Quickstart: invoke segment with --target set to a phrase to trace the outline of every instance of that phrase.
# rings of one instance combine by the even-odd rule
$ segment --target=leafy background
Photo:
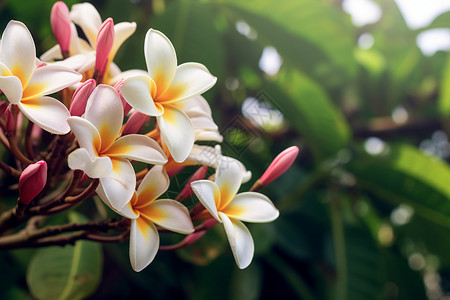
[[[173,42],[180,62],[194,61],[204,63],[218,79],[216,86],[205,95],[211,105],[214,117],[225,138],[222,148],[225,153],[242,161],[258,179],[273,158],[286,147],[297,144],[301,149],[300,156],[289,171],[263,190],[281,210],[280,218],[271,224],[249,224],[256,246],[255,258],[249,268],[240,271],[235,265],[222,229],[214,228],[197,243],[176,253],[159,252],[153,264],[140,273],[133,272],[128,261],[128,243],[105,245],[80,242],[73,247],[6,251],[0,253],[0,299],[77,299],[89,297],[93,299],[129,298],[168,299],[441,299],[450,293],[450,146],[448,142],[450,107],[450,55],[441,51],[426,57],[416,45],[416,37],[425,29],[450,27],[449,11],[438,17],[426,28],[410,30],[393,0],[376,0],[383,13],[379,22],[359,27],[353,25],[340,0],[251,0],[145,1],[92,1],[104,20],[111,15],[115,22],[136,21],[137,31],[118,52],[116,62],[124,70],[132,68],[144,69],[143,44],[145,32],[151,27],[163,31]],[[40,54],[55,44],[49,25],[49,15],[53,1],[18,0],[0,2],[0,24],[2,29],[10,19],[21,20],[30,28]],[[69,220],[100,217],[111,213],[98,208],[95,200],[64,216],[50,220],[56,224]],[[258,65],[264,49],[270,46],[277,50],[284,63],[275,75],[265,74]],[[375,43],[368,49],[358,47],[358,40],[363,33],[372,35]],[[257,99],[247,111],[241,108],[247,98]],[[408,119],[399,121],[392,113],[407,112]],[[277,110],[283,115],[283,123],[276,122],[280,115]],[[65,1],[69,7],[79,1]],[[180,178],[171,188],[175,192]]]

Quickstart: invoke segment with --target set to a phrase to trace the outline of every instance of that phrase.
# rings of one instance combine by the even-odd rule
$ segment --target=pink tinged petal
[[[133,70],[129,70],[121,72],[117,74],[107,82],[111,85],[116,85],[119,81],[123,79],[124,80],[129,77],[137,75],[143,75],[148,76],[148,72],[146,71],[135,69],[131,69]],[[115,63],[111,63],[110,67],[111,69],[111,66]]]
[[[150,164],[155,164],[159,165],[164,164],[168,161],[162,149],[157,142],[147,136],[135,134],[131,134],[122,137],[116,140],[113,144],[108,150],[106,154],[112,157],[120,157],[132,160],[134,160]]]
[[[70,116],[70,114],[66,107],[62,103],[55,99],[50,97],[42,97],[23,101],[17,104],[19,108],[27,118],[38,126],[47,131],[54,134],[67,134],[70,130],[67,120]]]
[[[136,23],[134,22],[123,22],[116,24],[114,27],[115,36],[113,45],[109,55],[109,60],[112,61],[116,53],[125,40],[127,39],[135,32],[136,28]]]
[[[153,77],[158,87],[158,101],[167,102],[180,101],[195,96],[199,95],[208,90],[217,82],[217,78],[210,74],[206,67],[198,63],[185,63],[177,67],[175,76],[167,90],[161,94],[159,92],[160,87],[157,80]]]
[[[42,160],[32,164],[31,164],[26,168],[24,169],[19,178],[19,201],[23,204],[27,205],[42,191],[46,184],[47,180],[47,163]]]
[[[132,220],[130,230],[130,240],[129,253],[131,265],[134,271],[139,272],[141,271],[151,263],[156,255],[159,247],[159,235],[157,230],[155,226],[152,222],[147,220],[143,218],[139,218],[136,220]]]
[[[288,170],[295,160],[298,154],[299,150],[298,146],[291,146],[283,151],[274,159],[265,172],[261,177],[260,180],[264,185],[268,184]]]
[[[222,222],[218,214],[218,210],[217,209],[220,203],[220,192],[218,186],[214,182],[207,180],[199,180],[191,183],[192,190],[193,190],[199,200],[208,211],[218,222]]]
[[[23,92],[23,100],[28,99],[35,98],[54,93],[72,85],[79,82],[82,78],[81,74],[69,68],[59,65],[47,65],[36,69],[33,75],[28,84],[25,88]]]
[[[12,73],[12,74],[20,79],[22,86],[26,87],[34,71],[36,55],[35,45],[32,37],[28,29],[23,23],[16,21],[10,21],[3,32],[2,41],[0,48],[0,62],[4,63]]]
[[[62,51],[69,51],[70,47],[71,27],[71,23],[69,14],[69,10],[65,3],[61,1],[57,1],[52,7],[50,20],[53,33]]]
[[[150,116],[143,114],[142,113],[138,111],[134,111],[130,116],[127,121],[123,130],[122,134],[125,135],[138,133],[143,126],[150,118]]]
[[[21,101],[22,97],[22,86],[21,82],[19,78],[15,76],[1,76],[0,79],[0,89],[6,97],[11,104],[17,104]]]
[[[161,105],[154,102],[153,97],[154,91],[156,91],[156,86],[153,80],[147,75],[134,75],[126,78],[120,89],[121,94],[128,103],[135,109],[139,111],[144,114],[151,116],[158,116],[162,114],[163,110]]]
[[[182,111],[174,106],[170,105],[165,105],[163,115],[157,117],[158,126],[159,126],[163,143],[165,143],[170,153],[176,162],[183,162],[189,155],[194,144],[195,132],[191,122],[187,115]]]
[[[113,87],[102,84],[100,84],[94,90],[88,100],[87,106],[86,107],[85,118],[93,124],[98,130],[101,137],[101,148],[100,153],[106,151],[113,143],[118,136],[122,127],[123,117],[123,107],[119,96]]]
[[[84,114],[88,98],[96,86],[96,81],[93,79],[89,79],[81,84],[75,91],[72,97],[71,103],[70,106],[69,111],[72,116],[77,116],[81,117]]]
[[[132,107],[126,101],[122,95],[120,91],[120,87],[123,85],[124,81],[124,80],[122,77],[116,84],[115,82],[114,88],[119,95],[120,99],[121,99],[124,110],[124,116],[128,115],[128,114]]]
[[[169,39],[161,32],[153,29],[149,29],[145,38],[144,51],[147,68],[151,78],[154,80],[158,88],[156,97],[164,93],[171,83],[175,75],[177,66],[177,60],[175,50]]]
[[[150,220],[156,224],[164,228],[178,233],[187,234],[194,232],[194,228],[191,220],[187,208],[179,202],[174,200],[166,199],[162,199],[151,202],[148,206],[146,206],[140,209],[139,210],[142,216]]]
[[[219,188],[221,194],[221,198],[219,210],[223,209],[230,203],[237,193],[241,185],[243,176],[242,169],[238,161],[232,158],[223,156],[220,160],[216,172],[216,176],[215,181]]]
[[[198,180],[203,180],[205,177],[208,170],[208,166],[203,166],[199,168],[198,168],[196,172],[190,177],[188,181],[183,188],[179,195],[180,201],[184,201],[185,200],[193,194],[193,189],[192,191],[191,183]]]
[[[102,23],[101,18],[98,12],[92,4],[86,2],[79,4],[74,4],[71,8],[70,16],[73,22],[79,26],[80,26],[89,41],[90,44],[94,49],[96,45],[96,40],[98,32],[101,27]]]
[[[241,221],[229,218],[225,213],[219,212],[219,215],[222,220],[225,230],[233,255],[235,259],[236,263],[240,269],[244,269],[251,263],[254,253],[254,243],[251,235],[248,229]]]
[[[247,192],[236,195],[232,201],[222,212],[226,214],[231,218],[237,219],[243,221],[256,223],[269,222],[273,221],[279,216],[279,212],[269,198],[262,194],[254,192]]]
[[[101,178],[110,176],[112,172],[113,167],[110,157],[105,157],[91,156],[85,148],[79,148],[70,153],[68,157],[68,165],[70,169],[75,170],[81,170],[85,172],[88,177],[92,178]]]
[[[103,75],[105,71],[108,64],[108,58],[114,42],[114,23],[112,18],[107,18],[98,32],[96,47],[96,57],[95,68],[99,73]]]
[[[121,210],[132,198],[135,190],[136,183],[136,179],[134,170],[131,164],[128,160],[115,159],[111,159],[113,166],[112,172],[110,176],[106,177],[100,178],[100,182],[99,186],[103,189],[104,194],[111,204],[112,207],[117,210]]]
[[[100,148],[101,142],[101,138],[97,129],[94,125],[87,120],[83,118],[79,117],[69,117],[67,121],[72,131],[77,139],[78,143],[80,147],[86,149],[91,157],[98,156]]]
[[[5,112],[5,123],[6,129],[7,131],[14,132],[16,128],[16,123],[17,123],[16,119],[13,114],[11,110],[12,106],[8,106]]]
[[[142,181],[138,188],[137,193],[138,197],[137,200],[136,207],[142,207],[147,205],[151,202],[156,199],[160,196],[168,189],[170,182],[169,178],[163,167],[158,165],[151,168]]]

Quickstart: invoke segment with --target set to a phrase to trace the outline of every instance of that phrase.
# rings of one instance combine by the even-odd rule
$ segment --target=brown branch
[[[16,178],[19,178],[21,173],[20,171],[6,164],[2,161],[0,161],[0,169],[1,169],[7,174]]]

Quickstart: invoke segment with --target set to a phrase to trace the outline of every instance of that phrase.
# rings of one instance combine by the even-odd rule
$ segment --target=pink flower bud
[[[132,108],[124,98],[121,93],[120,90],[120,88],[123,84],[125,80],[126,79],[121,79],[115,84],[114,88],[118,93],[122,102],[122,103],[124,110],[124,115],[126,116]]]
[[[11,106],[8,106],[5,112],[5,119],[6,129],[11,132],[14,132],[16,128],[16,120],[11,110]]]
[[[97,38],[96,50],[96,54],[95,71],[99,72],[100,76],[103,76],[108,64],[108,58],[113,45],[115,33],[114,28],[114,23],[112,17],[105,20],[100,29]]]
[[[19,181],[19,194],[20,196],[19,201],[23,204],[27,205],[42,191],[46,184],[47,178],[47,163],[42,160],[32,164],[25,168],[20,176]]]
[[[150,116],[141,113],[137,111],[134,111],[129,118],[126,123],[123,131],[123,135],[132,134],[138,133],[141,128],[144,124],[150,117]]]
[[[7,107],[8,109],[9,102],[7,101],[0,101],[0,116],[2,116],[5,114]],[[1,90],[0,93],[1,95]]]
[[[177,198],[177,200],[182,201],[186,200],[189,197],[193,194],[193,191],[191,187],[191,182],[199,180],[204,179],[208,169],[208,166],[203,166],[196,170],[196,171],[191,177],[186,184],[180,193]]]
[[[71,29],[71,23],[69,15],[69,10],[65,3],[61,1],[57,1],[53,6],[51,12],[51,25],[53,33],[57,41],[60,46],[62,52],[69,52],[70,47]]]
[[[268,184],[288,170],[295,160],[300,149],[296,146],[291,146],[283,151],[275,158],[259,180],[265,185]]]
[[[89,79],[81,84],[76,90],[73,95],[72,98],[69,110],[72,117],[73,116],[81,116],[84,114],[88,98],[96,86],[96,81],[93,79]]]

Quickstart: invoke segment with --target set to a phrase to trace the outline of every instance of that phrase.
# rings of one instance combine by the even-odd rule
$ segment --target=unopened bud
[[[47,178],[47,163],[42,160],[32,164],[25,168],[20,176],[19,181],[19,200],[22,204],[27,205],[42,191],[46,184]]]
[[[11,112],[12,107],[13,106],[9,105],[6,110],[5,113],[5,123],[7,131],[12,132],[14,132],[16,128],[16,120],[14,116],[12,110]]]
[[[69,14],[69,10],[65,3],[61,1],[57,1],[53,6],[51,12],[51,25],[53,33],[57,41],[60,46],[62,53],[69,53],[70,48],[71,28],[71,23]]]
[[[150,116],[141,113],[137,111],[134,111],[129,118],[126,123],[123,131],[123,135],[132,134],[138,133],[141,128],[150,117]]]
[[[268,184],[288,170],[295,160],[298,154],[299,150],[298,146],[291,146],[280,153],[272,162],[264,173],[259,180],[265,185]]]
[[[198,169],[194,173],[188,181],[180,193],[177,197],[176,200],[181,201],[183,201],[190,197],[193,193],[193,191],[191,187],[191,183],[195,181],[204,179],[206,175],[208,168],[208,166],[203,166]]]
[[[0,116],[3,116],[4,115],[9,104],[9,102],[7,101],[0,101]],[[0,93],[1,95],[1,90]]]
[[[95,70],[101,78],[104,74],[106,70],[108,63],[108,58],[112,48],[114,40],[115,33],[114,28],[114,23],[112,18],[107,18],[104,22],[98,33],[96,47],[96,55]]]
[[[125,100],[120,91],[120,87],[124,84],[125,79],[121,79],[115,84],[114,88],[117,92],[119,95],[122,102],[122,103],[124,110],[124,116],[126,116],[132,108],[130,104]]]
[[[89,79],[81,84],[75,91],[72,97],[72,99],[69,110],[72,117],[73,116],[77,116],[81,117],[85,112],[87,101],[90,95],[95,88],[96,86],[96,81],[93,79]]]

